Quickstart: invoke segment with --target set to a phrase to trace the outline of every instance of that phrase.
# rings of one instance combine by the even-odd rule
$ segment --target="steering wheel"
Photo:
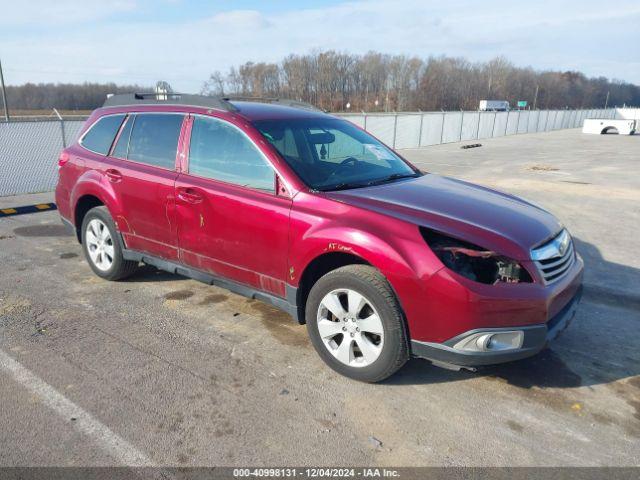
[[[345,159],[338,165],[338,166],[336,170],[351,163],[355,164],[354,165],[359,162],[359,160],[353,157],[349,157]]]
[[[338,164],[338,165],[334,170],[329,176],[329,178],[332,178],[336,176],[341,170],[345,169],[345,167],[349,166],[349,169],[350,168],[354,166],[361,161],[353,157],[348,157]]]

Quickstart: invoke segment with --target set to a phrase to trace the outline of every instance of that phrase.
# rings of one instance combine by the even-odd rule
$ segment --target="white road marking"
[[[153,462],[131,444],[116,434],[80,407],[69,400],[51,386],[46,383],[0,349],[0,368],[11,374],[16,381],[37,396],[45,405],[53,410],[69,422],[72,417],[77,419],[71,423],[75,429],[90,437],[109,455],[126,466],[152,466]]]

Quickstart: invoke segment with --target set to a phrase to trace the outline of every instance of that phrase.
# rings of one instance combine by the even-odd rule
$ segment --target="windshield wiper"
[[[369,186],[378,185],[394,181],[394,180],[406,178],[414,178],[418,176],[418,173],[406,174],[395,173],[386,177],[368,182],[366,185]]]
[[[344,182],[333,185],[320,188],[321,191],[333,191],[367,187],[370,186],[378,185],[394,181],[395,180],[405,178],[414,178],[420,176],[418,173],[406,174],[395,173],[383,178],[361,183],[351,182]]]
[[[366,183],[342,182],[334,185],[326,186],[319,189],[322,191],[333,191],[350,189],[355,188],[360,188],[365,187],[370,185]]]

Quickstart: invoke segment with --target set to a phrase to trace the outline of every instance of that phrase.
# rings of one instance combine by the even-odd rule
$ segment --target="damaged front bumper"
[[[582,295],[582,287],[580,287],[572,299],[552,318],[548,322],[541,324],[517,327],[481,328],[467,331],[442,343],[434,343],[415,340],[411,341],[412,355],[441,364],[464,367],[482,366],[508,362],[532,356],[544,349],[546,345],[568,327],[574,317]]]

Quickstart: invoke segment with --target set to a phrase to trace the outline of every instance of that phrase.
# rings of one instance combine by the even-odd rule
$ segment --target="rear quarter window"
[[[136,114],[130,136],[127,158],[132,161],[169,169],[174,169],[179,137],[184,116],[180,114],[154,114]]]
[[[123,120],[125,115],[111,115],[102,117],[95,122],[81,139],[80,144],[85,148],[93,152],[103,155],[107,155]]]

